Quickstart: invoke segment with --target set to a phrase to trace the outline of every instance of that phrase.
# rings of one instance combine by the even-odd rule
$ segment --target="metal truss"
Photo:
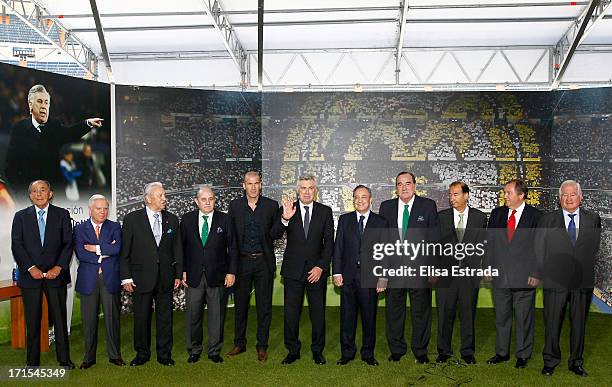
[[[236,35],[234,28],[225,14],[224,14],[219,0],[201,0],[209,17],[215,29],[221,38],[228,53],[238,69],[240,73],[240,83],[244,88],[248,83],[247,55]]]
[[[400,84],[400,76],[403,45],[407,15],[409,7],[408,4],[408,0],[403,0],[400,4],[398,32],[397,47],[395,57],[395,74],[396,84]]]
[[[74,34],[55,19],[51,17],[48,11],[33,0],[0,0],[4,13],[6,8],[15,15],[50,44],[63,53],[74,59],[75,62],[89,74],[97,79],[97,66],[98,58],[92,50],[79,39]],[[57,33],[51,34],[52,31]]]
[[[554,70],[554,77],[552,83],[552,88],[558,87],[567,68],[576,50],[592,29],[596,22],[604,18],[607,10],[612,3],[610,0],[591,0],[589,4],[556,44],[553,49]]]

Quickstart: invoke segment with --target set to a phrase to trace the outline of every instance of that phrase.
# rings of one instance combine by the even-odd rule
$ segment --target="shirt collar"
[[[312,210],[314,203],[314,201],[307,205],[298,200],[298,202],[301,208],[305,207],[309,207]]]
[[[88,219],[90,220],[90,222],[94,228],[94,230],[96,226],[100,226],[100,228],[101,228],[104,222],[103,222],[100,224],[96,224],[93,220],[92,218]]]
[[[147,206],[145,206],[147,214],[149,218],[153,218],[156,213],[160,214],[161,216],[161,211],[159,212],[155,212]]]
[[[212,218],[214,213],[214,210],[208,214],[203,213],[201,210],[198,210],[199,214],[199,218],[202,219],[203,216],[207,216],[207,218],[209,222]]]
[[[369,208],[368,211],[364,214],[359,213],[358,211],[355,211],[357,218],[358,221],[363,214],[364,218],[365,216],[364,221],[368,222],[367,221],[371,212],[371,211]]]
[[[47,207],[41,208],[43,209],[36,207],[38,206],[34,205],[35,211],[38,214],[39,211],[42,210],[47,214],[48,212],[49,207],[49,203],[45,206]]]
[[[399,204],[402,205],[408,205],[410,209],[412,208],[416,195],[415,193],[411,198],[408,203],[404,203],[401,198],[398,197]]]
[[[31,121],[33,126],[39,131],[41,131],[40,127],[41,125],[41,124],[37,122],[39,121],[35,121],[37,120],[32,116],[34,115],[31,115]]]
[[[248,201],[248,199],[246,195],[243,196],[244,204],[245,206],[249,206]],[[259,195],[256,202],[255,206],[257,207],[259,204],[259,200],[260,202],[261,195]]]
[[[580,209],[579,207],[572,213],[564,209],[562,209],[563,214],[564,218],[566,218],[569,216],[567,215],[574,214],[578,216],[578,217],[580,216],[579,213]]]
[[[469,206],[466,206],[463,212],[460,212],[454,208],[453,207],[453,212],[455,217],[458,217],[458,215],[462,214],[466,216],[469,210]]]

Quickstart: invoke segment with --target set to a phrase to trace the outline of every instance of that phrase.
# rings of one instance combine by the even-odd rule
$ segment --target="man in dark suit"
[[[257,322],[257,357],[260,362],[264,362],[267,358],[268,341],[272,312],[272,299],[276,261],[274,252],[273,241],[282,237],[277,228],[276,234],[271,233],[275,222],[280,216],[278,202],[261,195],[261,179],[259,173],[251,170],[245,174],[243,184],[245,196],[231,201],[228,213],[235,227],[240,255],[238,270],[238,276],[235,286],[235,327],[234,346],[228,355],[234,356],[246,351],[246,331],[251,292],[254,286],[256,300]]]
[[[173,341],[172,326],[173,291],[180,286],[183,272],[183,257],[178,217],[165,210],[167,202],[163,185],[157,181],[146,185],[144,191],[145,208],[131,212],[124,217],[122,243],[120,254],[120,273],[124,290],[133,294],[134,322],[134,346],[136,355],[129,365],[138,367],[149,361],[151,354],[150,344],[151,340],[151,324],[153,300],[155,300],[157,362],[163,365],[170,366],[174,365],[171,353]]]
[[[463,276],[461,271],[467,269],[481,269],[484,250],[485,229],[487,224],[486,214],[468,205],[470,187],[462,181],[454,181],[449,188],[449,202],[452,207],[439,212],[440,227],[441,233],[440,243],[444,246],[451,244],[455,246],[454,254],[441,256],[441,268],[448,271],[449,276],[440,278],[436,284],[436,303],[438,311],[438,323],[437,344],[438,356],[436,361],[443,364],[453,355],[452,344],[453,327],[457,309],[459,309],[461,340],[460,353],[463,360],[468,364],[475,364],[475,333],[474,326],[480,281],[481,277],[477,275],[467,275]],[[473,253],[467,254],[465,246],[476,246],[480,244],[482,250],[473,249]],[[456,269],[459,275],[452,275]]]
[[[353,191],[353,200],[355,211],[341,215],[339,219],[334,247],[333,264],[333,274],[334,284],[341,288],[341,309],[340,328],[341,358],[337,361],[337,365],[345,365],[354,359],[356,352],[355,338],[356,334],[358,313],[361,314],[363,341],[362,339],[361,359],[368,364],[376,366],[380,363],[374,358],[374,350],[376,338],[376,317],[378,293],[385,290],[381,282],[376,288],[367,286],[366,279],[362,279],[361,262],[363,258],[364,269],[370,266],[366,264],[366,259],[372,260],[372,247],[370,242],[384,242],[388,224],[384,218],[371,211],[372,194],[369,188],[363,185],[358,185]]]
[[[311,175],[302,175],[298,180],[297,190],[298,200],[294,202],[283,198],[282,216],[277,219],[275,227],[282,227],[287,234],[287,241],[281,271],[284,283],[284,341],[289,354],[283,359],[282,364],[291,364],[300,358],[301,343],[299,339],[299,323],[303,305],[304,291],[307,295],[312,326],[312,340],[311,349],[315,363],[321,365],[326,363],[323,351],[325,344],[325,310],[328,272],[334,245],[334,228],[331,208],[315,201],[317,190],[315,177]]]
[[[562,182],[559,192],[561,209],[545,215],[540,219],[536,241],[536,255],[541,266],[544,298],[545,343],[543,352],[544,366],[541,373],[550,377],[561,360],[560,336],[567,306],[570,305],[570,355],[568,359],[569,370],[579,376],[586,377],[587,373],[583,367],[583,356],[586,321],[592,298],[594,283],[594,266],[600,243],[601,229],[601,220],[599,215],[581,207],[582,193],[580,185],[572,179]]]
[[[493,301],[495,312],[496,338],[496,354],[487,361],[488,364],[496,364],[510,360],[509,352],[514,314],[516,343],[515,349],[516,361],[515,367],[520,369],[526,367],[533,351],[535,314],[535,287],[540,283],[537,272],[537,263],[534,251],[534,232],[542,213],[524,202],[527,197],[528,187],[521,179],[513,179],[504,186],[504,206],[493,209],[488,222],[488,248],[485,267],[489,265],[499,271],[499,276],[493,279]]]
[[[12,128],[6,156],[5,175],[11,187],[15,190],[25,186],[33,178],[46,178],[53,184],[62,182],[62,177],[58,166],[60,150],[65,144],[77,141],[94,127],[98,128],[102,126],[103,118],[90,118],[69,126],[64,126],[56,119],[49,119],[50,105],[50,96],[43,85],[34,85],[28,92],[28,103],[31,117],[18,122]]]
[[[106,348],[110,363],[120,366],[125,365],[121,355],[120,346],[120,311],[121,313],[119,254],[121,246],[121,228],[119,223],[108,220],[109,206],[108,200],[102,195],[96,194],[89,199],[89,220],[76,225],[74,229],[74,238],[75,252],[79,262],[76,284],[76,291],[80,294],[81,312],[85,345],[85,351],[81,369],[87,369],[96,363],[96,356],[99,313],[99,305],[102,304],[104,314],[106,337]]]
[[[407,287],[410,298],[412,330],[411,348],[418,364],[425,364],[429,362],[427,354],[431,331],[432,295],[430,282],[434,279],[419,275],[415,278],[390,278],[386,292],[386,331],[390,352],[389,361],[399,361],[407,351],[407,346],[404,336],[406,309]],[[414,244],[425,242],[436,243],[439,239],[439,223],[436,204],[433,200],[416,195],[416,180],[414,174],[404,171],[398,174],[396,178],[396,191],[399,198],[387,200],[381,203],[379,213],[387,220],[389,227],[398,229],[395,239]],[[421,266],[435,265],[437,257],[429,256],[416,256],[412,261],[407,257],[398,257],[391,266],[411,265],[418,271]]]
[[[208,358],[217,364],[223,361],[220,354],[223,344],[223,330],[226,304],[225,289],[233,286],[238,268],[238,250],[233,225],[229,215],[215,210],[215,195],[211,188],[203,187],[198,190],[195,200],[198,209],[185,214],[181,221],[181,232],[184,255],[183,285],[186,286],[186,339],[189,364],[199,361],[202,351],[203,333],[202,320],[204,304],[207,304],[208,318]]]
[[[70,358],[66,308],[67,284],[71,282],[69,265],[73,250],[71,221],[68,211],[50,204],[53,194],[49,181],[37,180],[29,184],[28,193],[33,205],[17,212],[14,217],[12,227],[12,252],[19,269],[18,285],[22,294],[25,312],[27,339],[27,366],[40,366],[40,331],[42,308],[42,293],[46,295],[50,319],[54,325],[56,352],[59,365],[71,369],[75,367]],[[42,340],[47,340],[46,335]]]

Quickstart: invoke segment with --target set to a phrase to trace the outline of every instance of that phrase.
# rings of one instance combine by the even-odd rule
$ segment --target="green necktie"
[[[208,227],[208,216],[206,215],[204,215],[202,216],[204,220],[201,231],[201,236],[202,246],[205,246],[208,236],[209,232]]]
[[[409,209],[409,205],[404,205],[403,217],[402,224],[402,239],[405,239],[406,237],[408,226],[410,216]]]

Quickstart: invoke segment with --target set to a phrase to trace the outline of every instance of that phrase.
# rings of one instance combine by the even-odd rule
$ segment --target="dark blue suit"
[[[122,243],[121,226],[117,223],[106,219],[101,225],[99,239],[96,234],[90,218],[74,227],[74,238],[75,252],[79,261],[79,265],[76,284],[76,291],[80,293],[81,311],[85,343],[83,363],[94,363],[96,359],[98,316],[99,305],[101,301],[104,312],[107,352],[109,359],[120,359],[120,312],[121,308],[120,295],[120,271],[119,254]],[[98,263],[100,257],[95,253],[85,250],[84,244],[99,245],[102,256],[107,256]]]
[[[355,340],[358,312],[361,311],[362,331],[363,336],[361,352],[361,359],[369,359],[374,357],[374,351],[376,336],[376,313],[378,296],[374,288],[366,284],[371,276],[365,271],[371,268],[372,264],[365,261],[372,258],[372,242],[384,242],[388,223],[384,218],[370,211],[365,227],[363,237],[360,233],[357,212],[353,211],[339,217],[334,247],[333,264],[333,275],[342,274],[343,284],[341,291],[341,309],[340,330],[341,350],[343,358],[354,359],[356,352]],[[364,271],[362,280],[362,266]]]
[[[104,283],[109,293],[113,294],[119,292],[121,287],[120,283],[119,264],[119,253],[121,246],[121,228],[119,223],[107,220],[102,224],[99,241],[96,237],[94,228],[90,220],[74,226],[74,238],[75,252],[79,261],[78,273],[75,287],[76,291],[82,294],[89,295],[94,291],[98,277],[98,268],[102,268],[102,273],[104,277]],[[109,257],[103,259],[100,265],[98,262],[99,256],[84,249],[85,244],[99,245],[102,255],[106,255]]]

